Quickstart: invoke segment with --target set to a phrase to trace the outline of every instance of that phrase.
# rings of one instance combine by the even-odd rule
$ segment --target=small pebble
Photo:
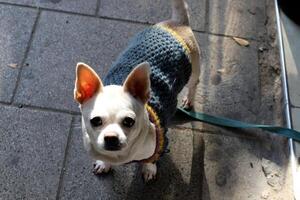
[[[220,172],[218,172],[215,178],[216,184],[221,187],[225,185],[226,185],[227,181],[226,179],[226,175],[224,173]]]
[[[260,52],[262,52],[268,49],[263,46],[260,46],[259,49]]]
[[[263,199],[268,199],[269,196],[269,192],[267,191],[263,191],[261,197]]]

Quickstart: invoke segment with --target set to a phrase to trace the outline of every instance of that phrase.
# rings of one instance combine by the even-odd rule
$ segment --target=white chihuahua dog
[[[146,182],[155,178],[157,171],[156,163],[165,150],[167,143],[165,136],[169,120],[175,114],[177,103],[177,95],[188,82],[188,93],[183,102],[184,107],[191,108],[194,101],[196,86],[199,81],[200,65],[200,56],[198,44],[189,25],[189,18],[187,10],[187,4],[182,0],[172,0],[172,18],[147,28],[132,39],[127,49],[121,54],[108,73],[103,82],[91,67],[83,63],[77,63],[74,97],[79,104],[82,115],[82,124],[84,147],[95,160],[94,173],[99,174],[108,172],[113,165],[127,164],[134,161],[141,162],[143,177]]]

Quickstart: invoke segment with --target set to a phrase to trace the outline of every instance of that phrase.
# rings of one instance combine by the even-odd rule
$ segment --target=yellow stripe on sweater
[[[139,162],[148,163],[154,163],[158,161],[160,157],[164,150],[164,133],[162,127],[161,129],[160,121],[158,116],[154,110],[150,105],[146,104],[146,108],[149,114],[149,118],[153,121],[150,122],[154,123],[155,127],[156,141],[156,145],[154,154],[148,158],[142,160]]]
[[[160,28],[169,33],[180,43],[184,50],[186,55],[187,55],[189,59],[190,61],[190,56],[191,52],[190,48],[189,48],[184,40],[180,35],[170,28],[166,26],[160,25],[155,25],[155,26]]]

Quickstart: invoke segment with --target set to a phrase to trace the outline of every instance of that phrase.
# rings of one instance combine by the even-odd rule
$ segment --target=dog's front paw
[[[157,168],[156,164],[150,163],[144,163],[142,167],[142,171],[143,177],[145,182],[149,182],[149,181],[157,179],[156,178]]]
[[[96,160],[94,164],[94,166],[93,173],[96,174],[101,174],[109,172],[111,168],[111,165],[100,160]]]

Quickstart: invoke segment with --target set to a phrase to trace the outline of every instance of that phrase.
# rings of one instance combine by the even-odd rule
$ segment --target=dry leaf
[[[7,65],[12,68],[17,68],[18,64],[14,63],[11,63]]]
[[[225,73],[226,71],[226,69],[224,68],[220,69],[218,69],[217,72],[220,73]]]
[[[238,43],[239,45],[247,47],[247,45],[248,47],[250,43],[248,43],[250,42],[246,40],[241,38],[236,37],[232,37],[234,41]]]

